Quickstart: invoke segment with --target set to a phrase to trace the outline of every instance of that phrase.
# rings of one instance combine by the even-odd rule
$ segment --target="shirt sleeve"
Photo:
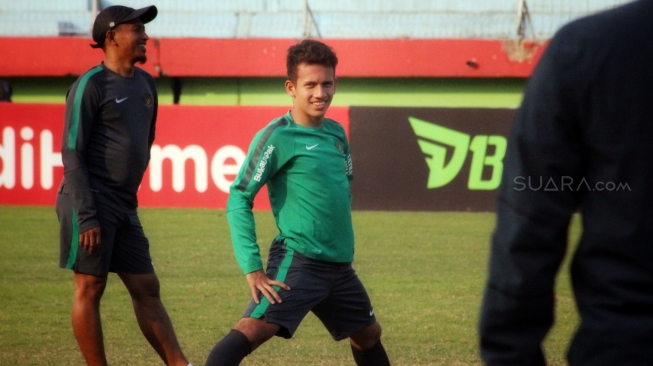
[[[101,95],[99,91],[88,78],[82,77],[71,88],[67,94],[63,137],[62,142],[62,158],[64,169],[65,189],[70,196],[77,215],[78,225],[80,233],[99,226],[99,222],[96,217],[96,209],[92,193],[89,184],[89,175],[86,162],[86,155],[90,138],[93,131],[95,117],[98,112]]]
[[[269,131],[273,127],[268,127],[257,134],[251,144],[246,158],[235,181],[230,188],[230,193],[227,203],[227,217],[230,227],[232,242],[238,264],[245,274],[253,272],[263,268],[260,252],[260,248],[257,241],[254,218],[252,210],[254,198],[265,184],[278,170],[282,161],[279,156],[281,150],[278,135]]]
[[[151,86],[151,90],[153,91],[153,113],[152,120],[150,126],[150,130],[148,142],[148,163],[151,156],[151,148],[155,139],[156,131],[156,125],[158,114],[158,94],[156,86],[154,81],[152,77],[149,77],[149,82]]]
[[[347,177],[350,184],[353,181],[354,177],[352,160],[350,148],[347,136],[345,133],[343,127],[342,132],[342,140],[344,145],[345,161],[345,173]],[[350,206],[353,202],[353,196],[351,192],[351,186],[350,187],[349,192]]]
[[[350,182],[354,179],[354,174],[351,153],[349,143],[346,135],[344,132],[344,128],[343,130],[343,138],[345,157],[346,176]]]
[[[522,104],[516,115],[508,146],[497,206],[497,223],[492,238],[488,280],[485,288],[479,327],[481,355],[487,365],[519,364],[524,365],[545,365],[545,360],[541,345],[543,339],[553,324],[554,314],[554,288],[556,276],[566,252],[568,227],[571,216],[578,207],[580,199],[578,192],[560,185],[574,181],[579,182],[582,174],[582,141],[580,127],[583,118],[582,101],[587,83],[579,76],[588,77],[580,52],[581,48],[574,36],[558,34],[547,48],[529,81]],[[548,184],[554,184],[548,189],[543,188]]]

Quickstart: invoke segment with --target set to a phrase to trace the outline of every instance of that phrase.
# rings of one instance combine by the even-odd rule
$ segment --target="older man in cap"
[[[62,151],[64,177],[58,190],[56,209],[60,225],[60,266],[74,271],[75,288],[72,315],[72,326],[82,353],[88,365],[107,365],[99,309],[109,272],[116,272],[130,293],[140,329],[166,365],[185,366],[189,364],[179,345],[169,317],[160,299],[160,286],[150,257],[148,240],[145,236],[137,214],[137,191],[149,162],[151,146],[154,140],[158,101],[153,77],[134,65],[146,62],[146,43],[148,39],[144,25],[156,17],[158,9],[154,6],[137,9],[121,6],[111,6],[101,11],[94,22],[93,31],[94,48],[101,48],[105,54],[104,61],[84,74],[72,85],[67,95]]]

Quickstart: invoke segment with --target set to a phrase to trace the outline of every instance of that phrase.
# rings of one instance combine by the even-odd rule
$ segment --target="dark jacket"
[[[555,278],[567,248],[567,234],[571,215],[579,209],[582,216],[582,237],[572,260],[571,277],[581,322],[570,346],[568,357],[570,365],[653,365],[653,0],[642,0],[572,22],[561,29],[552,40],[531,77],[510,138],[497,207],[497,224],[492,240],[488,280],[484,295],[480,322],[481,356],[488,365],[540,365],[545,363],[540,344],[553,323]]]

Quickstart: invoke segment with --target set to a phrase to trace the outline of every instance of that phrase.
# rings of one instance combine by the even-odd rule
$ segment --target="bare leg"
[[[360,351],[364,351],[368,350],[374,346],[380,339],[382,330],[380,325],[377,321],[371,325],[367,327],[362,329],[354,334],[350,338],[351,346]]]
[[[209,354],[205,364],[207,366],[235,366],[240,364],[243,359],[255,349],[268,340],[279,330],[279,326],[260,319],[250,318],[241,318],[231,331],[216,344]]]
[[[129,291],[132,301],[138,324],[144,336],[159,355],[166,365],[173,366],[187,366],[188,362],[183,353],[177,339],[170,319],[164,307],[160,298],[160,287],[158,279],[154,273],[150,274],[137,274],[117,273]]]
[[[385,350],[380,340],[381,334],[381,328],[377,321],[375,323],[357,332],[350,337],[350,342],[353,356],[355,361],[358,366],[391,366]]]
[[[250,342],[252,351],[256,349],[275,335],[281,327],[273,323],[268,323],[265,319],[247,318],[241,318],[234,327],[233,329],[237,330],[244,334]]]
[[[106,366],[107,364],[103,341],[103,337],[100,314],[100,300],[106,286],[107,276],[100,277],[76,272],[74,273],[75,288],[72,312],[72,325],[74,333],[83,356],[88,366]]]

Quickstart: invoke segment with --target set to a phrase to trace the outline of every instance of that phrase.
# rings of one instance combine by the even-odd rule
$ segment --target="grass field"
[[[357,246],[354,266],[370,293],[377,317],[384,330],[384,343],[393,365],[480,365],[476,330],[482,290],[485,280],[490,235],[494,224],[494,215],[487,213],[426,213],[354,212]],[[150,241],[155,267],[162,284],[162,296],[185,353],[196,366],[202,365],[214,343],[225,334],[240,316],[248,300],[249,290],[234,258],[224,211],[191,209],[140,209],[140,216]],[[53,207],[0,206],[0,365],[84,365],[70,326],[70,312],[73,289],[72,272],[58,268],[58,228]],[[292,340],[273,339],[247,358],[242,365],[354,365],[347,342],[334,342],[313,315],[309,313]],[[102,303],[102,315],[107,352],[110,365],[163,365],[141,335],[134,318],[129,297],[116,275],[112,273]],[[557,284],[557,322],[545,344],[550,365],[564,365],[565,348],[577,321],[565,264]],[[276,232],[270,212],[256,212],[257,228],[263,253]],[[580,225],[575,217],[571,237],[577,237]]]

